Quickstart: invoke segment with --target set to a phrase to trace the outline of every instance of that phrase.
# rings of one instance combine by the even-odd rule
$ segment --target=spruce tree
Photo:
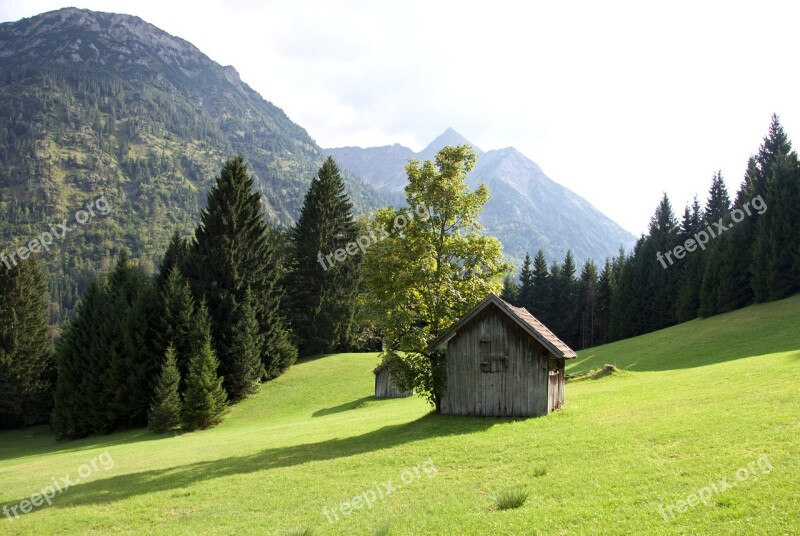
[[[597,287],[595,332],[597,344],[604,344],[609,342],[609,329],[611,302],[614,288],[616,284],[612,265],[612,261],[606,258],[603,268],[599,274]]]
[[[751,277],[750,282],[756,301],[766,301],[776,292],[775,283],[777,275],[771,268],[773,255],[780,254],[777,250],[794,241],[786,235],[795,229],[793,222],[783,221],[783,216],[790,218],[793,211],[789,208],[788,214],[780,210],[787,201],[794,201],[791,187],[785,188],[797,180],[794,170],[796,166],[797,158],[777,116],[773,115],[769,131],[762,144],[756,159],[758,166],[758,180],[755,185],[753,198],[760,195],[768,209],[764,215],[756,215],[754,225],[752,252],[750,268]],[[791,263],[779,262],[783,267],[791,269]],[[780,195],[788,195],[790,200],[780,199]],[[792,250],[788,255],[795,255]],[[783,294],[785,290],[777,292]]]
[[[235,402],[257,392],[259,383],[264,374],[263,365],[261,361],[259,351],[260,345],[258,325],[256,320],[252,294],[248,289],[245,294],[243,301],[233,306],[231,347],[227,351],[240,357],[232,364],[224,383],[231,401]]]
[[[279,272],[262,207],[262,195],[255,190],[254,178],[248,173],[244,158],[240,156],[227,161],[210,192],[186,260],[185,269],[196,300],[205,299],[210,313],[215,351],[219,357],[223,377],[231,372],[242,357],[228,352],[232,346],[233,328],[230,322],[235,304],[242,301],[247,288],[251,289],[260,338],[259,356],[264,366],[266,379],[277,376],[293,363],[297,355],[296,349],[291,342],[280,307],[283,292],[279,284]]]
[[[159,433],[173,430],[180,426],[181,419],[182,405],[179,393],[180,375],[177,366],[175,351],[172,346],[168,346],[154,390],[153,397],[148,416],[148,425],[151,430]]]
[[[195,336],[195,330],[200,329],[202,333],[208,327],[196,319],[195,302],[188,284],[175,266],[169,273],[161,294],[161,300],[163,305],[162,322],[162,346],[172,346],[176,357],[177,366],[181,376],[180,393],[184,392],[190,357],[199,350],[203,342],[202,336]]]
[[[712,244],[704,254],[704,261],[699,314],[704,317],[742,307],[752,302],[754,297],[751,282],[751,264],[756,228],[756,219],[751,216],[745,218],[731,227],[728,231]],[[741,209],[762,191],[761,178],[756,157],[750,157],[744,179],[733,204],[733,210]]]
[[[552,310],[553,302],[551,284],[551,279],[548,270],[547,262],[543,251],[539,249],[534,259],[532,275],[532,290],[530,298],[530,304],[526,307],[533,315],[546,324],[552,320]]]
[[[677,296],[675,308],[676,320],[681,323],[697,317],[700,304],[700,294],[702,282],[704,252],[696,248],[694,252],[686,252],[686,257],[683,263],[679,279]],[[678,242],[683,245],[692,243],[695,239],[693,238],[703,227],[704,216],[696,196],[691,207],[686,206],[680,227]],[[728,211],[729,207],[717,204],[721,211]]]
[[[704,220],[709,223],[717,222],[728,217],[731,209],[729,196],[720,171],[718,171],[713,174],[712,183],[709,191],[709,195],[704,212]]]
[[[52,407],[52,396],[55,380],[55,363],[48,330],[48,305],[46,281],[36,258],[32,257],[10,269],[0,266],[0,347],[0,428],[26,426],[43,423],[49,420]]]
[[[147,413],[165,352],[161,335],[163,328],[163,307],[154,284],[147,280],[143,280],[141,288],[128,310],[124,327],[125,368],[126,372],[125,385],[129,398],[128,407],[124,409],[125,420],[123,427],[145,426],[147,422]]]
[[[503,278],[503,289],[500,297],[505,301],[515,306],[520,306],[519,295],[519,287],[511,275],[508,275]]]
[[[104,373],[110,369],[111,363],[110,355],[105,350],[105,334],[98,332],[104,317],[112,312],[106,307],[107,302],[103,279],[98,277],[92,280],[78,304],[71,320],[64,330],[60,343],[57,348],[57,363],[58,375],[56,388],[53,424],[58,438],[75,438],[84,437],[100,431],[111,431],[111,425],[103,426],[109,419],[103,417],[102,406],[110,407],[112,401],[105,398],[102,381]]]
[[[594,346],[597,342],[596,322],[597,318],[598,280],[597,267],[590,258],[583,266],[578,283],[577,310],[577,318],[580,323],[580,336],[578,348],[586,348]]]
[[[163,291],[172,272],[176,270],[180,271],[184,268],[184,264],[188,253],[189,244],[177,228],[173,234],[159,268],[159,271],[156,277],[156,283],[159,291]]]
[[[290,315],[291,326],[297,338],[300,355],[313,355],[353,349],[355,343],[355,312],[362,252],[356,248],[356,253],[339,262],[330,255],[339,250],[353,251],[359,233],[353,215],[353,207],[347,195],[338,168],[332,158],[328,157],[311,183],[306,194],[299,219],[292,230],[290,247],[291,271],[287,277],[287,309]]]
[[[534,285],[533,274],[531,270],[531,259],[529,253],[526,253],[520,273],[520,283],[519,287],[518,298],[520,305],[533,314],[534,300]]]
[[[207,337],[200,351],[194,354],[190,360],[186,392],[184,398],[182,412],[182,427],[187,430],[205,429],[220,422],[227,406],[227,399],[222,380],[217,374],[219,363],[212,350],[210,337]]]
[[[150,279],[138,268],[134,266],[123,251],[112,271],[104,278],[96,278],[90,285],[65,331],[58,349],[58,380],[55,399],[54,424],[58,436],[71,438],[107,433],[120,428],[145,424],[152,391],[152,384],[159,368],[160,305]]]
[[[554,325],[558,335],[566,342],[571,345],[578,346],[580,334],[580,322],[578,316],[578,287],[576,277],[576,267],[571,250],[568,250],[566,254],[557,278],[553,280],[553,303],[552,307]]]
[[[673,213],[670,200],[665,192],[650,222],[648,234],[639,252],[642,257],[635,264],[640,282],[638,299],[642,301],[642,308],[644,312],[643,325],[644,332],[657,330],[675,323],[675,302],[683,260],[676,258],[670,254],[679,241],[679,227]]]

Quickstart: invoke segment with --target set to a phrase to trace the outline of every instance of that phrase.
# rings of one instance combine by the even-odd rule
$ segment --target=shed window
[[[487,361],[480,363],[480,367],[482,372],[487,373],[492,373],[505,372],[507,369],[507,357],[493,357]]]

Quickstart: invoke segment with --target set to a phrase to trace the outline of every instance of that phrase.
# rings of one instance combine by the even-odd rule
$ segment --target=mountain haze
[[[599,211],[583,198],[549,178],[537,164],[512,147],[484,152],[453,129],[449,128],[418,153],[398,144],[364,149],[356,147],[325,149],[341,166],[362,178],[379,191],[400,195],[407,183],[404,167],[408,159],[433,160],[437,151],[446,146],[471,145],[478,155],[477,164],[468,177],[467,184],[473,189],[486,182],[492,196],[480,218],[487,232],[501,238],[506,256],[519,263],[527,251],[533,255],[540,247],[550,260],[561,259],[571,249],[577,261],[582,263],[591,258],[598,262],[616,254],[622,245],[628,250],[635,240],[633,236]]]

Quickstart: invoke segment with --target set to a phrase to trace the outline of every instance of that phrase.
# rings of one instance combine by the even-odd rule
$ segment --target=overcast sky
[[[732,196],[740,184],[748,157],[758,149],[773,113],[777,113],[790,137],[800,144],[800,76],[797,68],[799,4],[790,2],[636,2],[417,2],[254,1],[246,0],[177,2],[161,0],[63,2],[47,0],[0,0],[0,21],[14,20],[69,5],[136,15],[170,33],[185,38],[217,62],[236,67],[244,81],[281,108],[323,147],[384,145],[399,142],[417,151],[450,126],[484,150],[513,146],[538,163],[551,178],[577,192],[632,233],[643,233],[663,191],[668,193],[678,214],[696,193],[704,201],[714,170],[721,169]]]

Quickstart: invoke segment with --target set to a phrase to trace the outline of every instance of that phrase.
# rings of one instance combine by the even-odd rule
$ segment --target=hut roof
[[[456,322],[439,337],[429,344],[428,349],[430,350],[442,347],[465,325],[469,322],[488,306],[493,305],[503,312],[530,336],[545,347],[553,356],[560,358],[571,359],[576,357],[576,353],[529,312],[525,308],[513,306],[496,295],[492,293],[475,307]]]
[[[400,357],[396,352],[391,352],[383,358],[379,365],[372,371],[376,375],[386,368],[394,361]]]

